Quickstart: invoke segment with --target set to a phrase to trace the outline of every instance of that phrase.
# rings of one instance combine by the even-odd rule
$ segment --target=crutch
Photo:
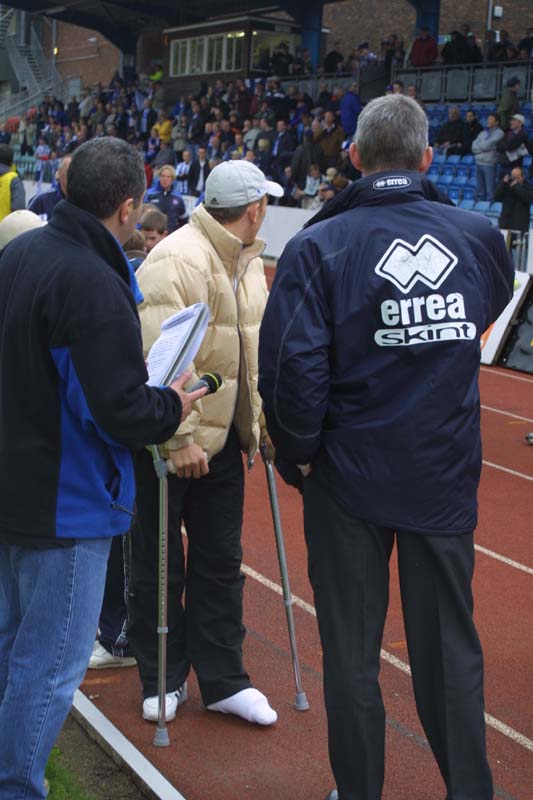
[[[288,628],[296,690],[294,706],[299,711],[309,710],[309,705],[302,684],[300,666],[297,649],[293,612],[294,601],[290,589],[284,543],[273,463],[268,451],[268,446],[264,443],[260,449],[265,466],[278,556]]]
[[[166,722],[166,679],[168,623],[167,625],[168,565],[168,469],[166,460],[162,458],[156,445],[151,445],[150,449],[153,459],[154,467],[159,483],[159,550],[158,605],[158,718],[153,744],[158,747],[166,747],[170,744]]]

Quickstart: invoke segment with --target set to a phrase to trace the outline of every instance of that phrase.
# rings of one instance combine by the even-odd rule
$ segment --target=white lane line
[[[529,418],[509,412],[499,409],[488,406],[482,404],[481,409],[492,412],[498,414],[506,416],[522,421],[529,423],[533,423],[533,419]]]
[[[522,571],[528,574],[533,575],[533,568],[527,566],[522,564],[481,546],[482,545],[475,544],[474,546],[476,550],[492,558],[512,567]]]
[[[483,465],[490,467],[497,470],[502,471],[515,476],[529,481],[533,481],[533,477],[509,468],[484,460],[482,461]]]
[[[496,718],[486,713],[485,718],[486,723],[491,727],[524,748],[533,752],[533,741]],[[283,596],[283,591],[281,586],[247,565],[242,564],[241,570],[247,575],[273,591],[278,595]],[[410,666],[392,654],[382,649],[381,652],[381,658],[388,663],[408,675],[411,674]],[[293,604],[315,617],[316,617],[316,610],[313,606],[297,596],[292,594]]]
[[[511,371],[503,372],[498,371],[493,368],[481,367],[481,372],[491,375],[512,379],[527,383],[533,384],[533,379],[531,379],[514,374]]]

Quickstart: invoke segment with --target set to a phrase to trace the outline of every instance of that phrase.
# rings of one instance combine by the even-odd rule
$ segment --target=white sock
[[[277,718],[277,713],[271,708],[265,695],[254,688],[248,688],[220,701],[206,706],[210,710],[226,714],[234,714],[250,722],[262,725],[270,725],[276,722]]]

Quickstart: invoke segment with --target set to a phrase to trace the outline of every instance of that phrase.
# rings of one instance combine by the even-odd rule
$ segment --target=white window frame
[[[195,75],[213,74],[231,72],[237,72],[243,69],[245,65],[245,55],[244,48],[246,33],[242,31],[225,31],[203,36],[195,36],[185,39],[175,39],[170,42],[170,50],[169,67],[170,77],[174,78]],[[222,67],[208,70],[208,61],[209,41],[222,38]],[[203,40],[203,49],[202,70],[198,72],[191,72],[191,61],[192,41]],[[176,58],[175,51],[180,49],[185,41],[186,45],[185,72],[180,72],[180,56],[177,57],[177,71],[173,72]],[[243,39],[243,44],[241,50],[241,61],[240,65],[235,65],[235,56],[236,50],[235,43],[236,39]],[[231,54],[231,64],[227,64]]]

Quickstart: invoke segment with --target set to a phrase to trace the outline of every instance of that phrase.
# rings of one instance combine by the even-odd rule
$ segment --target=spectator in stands
[[[175,189],[174,184],[176,174],[174,168],[170,165],[166,165],[161,168],[159,175],[159,185],[148,190],[145,195],[144,202],[154,205],[167,216],[168,224],[168,231],[173,232],[187,223],[188,217],[182,195]]]
[[[333,49],[327,53],[324,62],[324,72],[327,74],[336,74],[343,71],[342,69],[344,58],[340,51],[340,42],[336,41]]]
[[[315,163],[310,165],[309,171],[306,177],[305,185],[303,189],[295,188],[294,193],[294,197],[300,201],[302,209],[314,209],[319,207],[320,203],[320,198],[318,194],[319,187],[322,183],[321,172],[318,164]]]
[[[377,57],[369,48],[369,42],[366,41],[359,44],[356,49],[356,60],[358,65],[360,69],[365,67],[372,63],[377,62]]]
[[[500,119],[500,127],[505,131],[509,130],[511,119],[519,110],[519,104],[518,95],[521,85],[520,80],[517,76],[513,76],[507,80],[505,89],[500,99],[497,109]]]
[[[404,83],[400,80],[395,80],[392,85],[392,93],[395,94],[404,94]]]
[[[276,180],[280,179],[284,171],[285,167],[290,165],[295,148],[295,142],[291,131],[289,131],[286,119],[278,119],[276,126],[276,135],[272,143],[272,162],[271,169]]]
[[[11,146],[6,144],[0,144],[0,222],[13,211],[25,209],[25,192],[23,183],[13,165],[14,152]]]
[[[152,107],[152,101],[146,97],[143,102],[143,109],[137,121],[137,134],[140,140],[145,141],[149,138],[151,131],[157,120],[157,112]]]
[[[407,85],[406,94],[408,96],[417,102],[420,107],[424,108],[423,100],[419,99],[416,87],[414,84]]]
[[[168,220],[167,215],[162,212],[158,209],[149,208],[141,215],[140,226],[144,239],[144,250],[146,254],[150,253],[153,248],[168,235]]]
[[[460,115],[460,109],[456,106],[451,106],[448,110],[448,121],[440,129],[435,140],[434,149],[447,155],[461,155],[468,152],[468,133],[467,128]]]
[[[286,42],[285,41],[281,41],[274,50],[271,59],[271,67],[274,74],[281,77],[289,75],[291,71],[293,62],[293,57]]]
[[[525,50],[527,53],[527,58],[531,58],[533,54],[533,27],[529,27],[526,32],[526,35],[518,42],[517,46],[520,51]]]
[[[324,117],[322,128],[315,136],[315,141],[321,149],[323,154],[326,167],[335,166],[343,142],[346,137],[342,127],[337,125],[335,119],[335,115],[330,111],[326,111]]]
[[[462,64],[466,63],[467,53],[467,45],[465,37],[458,30],[454,30],[446,37],[446,41],[441,53],[442,60],[445,65]]]
[[[360,99],[358,91],[358,84],[354,81],[349,87],[342,97],[340,104],[340,121],[346,137],[352,137],[356,131],[358,117],[362,109],[362,105]]]
[[[207,155],[207,151],[206,147],[200,146],[198,149],[198,157],[192,164],[188,174],[189,186],[189,194],[198,197],[204,190],[206,181],[210,171]],[[171,232],[170,227],[168,232]]]
[[[145,144],[145,158],[146,162],[151,164],[159,150],[160,142],[159,138],[157,134],[157,130],[154,125],[151,130],[150,135]]]
[[[51,218],[56,205],[66,197],[67,179],[68,168],[71,162],[71,156],[67,155],[61,159],[55,176],[56,182],[56,186],[49,191],[38,194],[32,198],[28,206],[29,210],[38,215],[46,222]]]
[[[514,166],[509,174],[505,175],[495,192],[494,197],[495,201],[502,202],[502,212],[499,219],[499,228],[520,231],[524,233],[528,232],[530,225],[530,211],[533,200],[533,187],[526,180],[523,169],[518,166]]]
[[[192,152],[188,149],[183,151],[183,159],[176,167],[176,185],[177,191],[181,194],[189,194],[189,181],[188,177],[192,162]]]
[[[408,59],[409,64],[414,67],[427,67],[432,65],[436,60],[438,56],[438,48],[436,40],[432,35],[428,27],[424,26],[420,30],[419,36],[414,41]]]
[[[152,168],[156,171],[160,169],[164,165],[168,164],[175,167],[176,163],[176,156],[175,152],[168,143],[160,140],[159,149],[155,156],[151,162]]]
[[[167,114],[164,110],[159,110],[157,113],[157,121],[154,126],[157,132],[157,134],[161,142],[165,142],[166,144],[170,144],[172,137],[172,123]]]
[[[252,120],[246,118],[244,121],[242,130],[244,143],[248,149],[253,149],[261,130],[259,123],[259,119],[256,115]]]
[[[312,164],[317,164],[319,176],[323,167],[323,154],[319,145],[315,143],[312,130],[308,129],[304,133],[302,144],[298,145],[293,155],[291,163],[291,171],[292,177],[299,189],[303,190]]]
[[[228,147],[224,156],[224,160],[229,160],[235,158],[244,158],[247,149],[243,139],[243,135],[240,131],[234,134],[234,143]]]
[[[0,126],[0,144],[4,144],[9,145],[11,141],[11,133],[7,129],[6,123],[2,123]]]
[[[476,167],[476,199],[481,201],[485,200],[492,201],[494,192],[496,175],[496,167],[499,157],[497,146],[505,135],[499,126],[499,117],[494,113],[488,115],[486,128],[479,133],[472,143],[471,150],[475,157]]]
[[[343,143],[337,163],[337,167],[338,177],[342,177],[351,182],[357,180],[361,177],[361,174],[352,163],[349,157],[349,149],[351,142],[350,138]]]
[[[509,173],[514,166],[522,166],[522,159],[529,154],[527,147],[528,140],[527,133],[524,127],[525,123],[525,118],[520,114],[516,114],[511,118],[510,125],[510,129],[506,132],[504,137],[498,145],[498,149],[500,153],[499,162],[502,173]]]
[[[467,131],[467,148],[464,152],[471,152],[471,145],[474,140],[481,132],[483,128],[476,115],[475,111],[471,110],[468,110],[465,115],[465,124]]]
[[[483,54],[481,49],[476,38],[472,32],[466,38],[465,63],[481,63],[483,60]]]
[[[186,114],[182,114],[176,121],[172,129],[171,138],[173,143],[173,147],[179,161],[180,160],[184,151],[188,145],[187,135],[188,131],[188,118]]]

